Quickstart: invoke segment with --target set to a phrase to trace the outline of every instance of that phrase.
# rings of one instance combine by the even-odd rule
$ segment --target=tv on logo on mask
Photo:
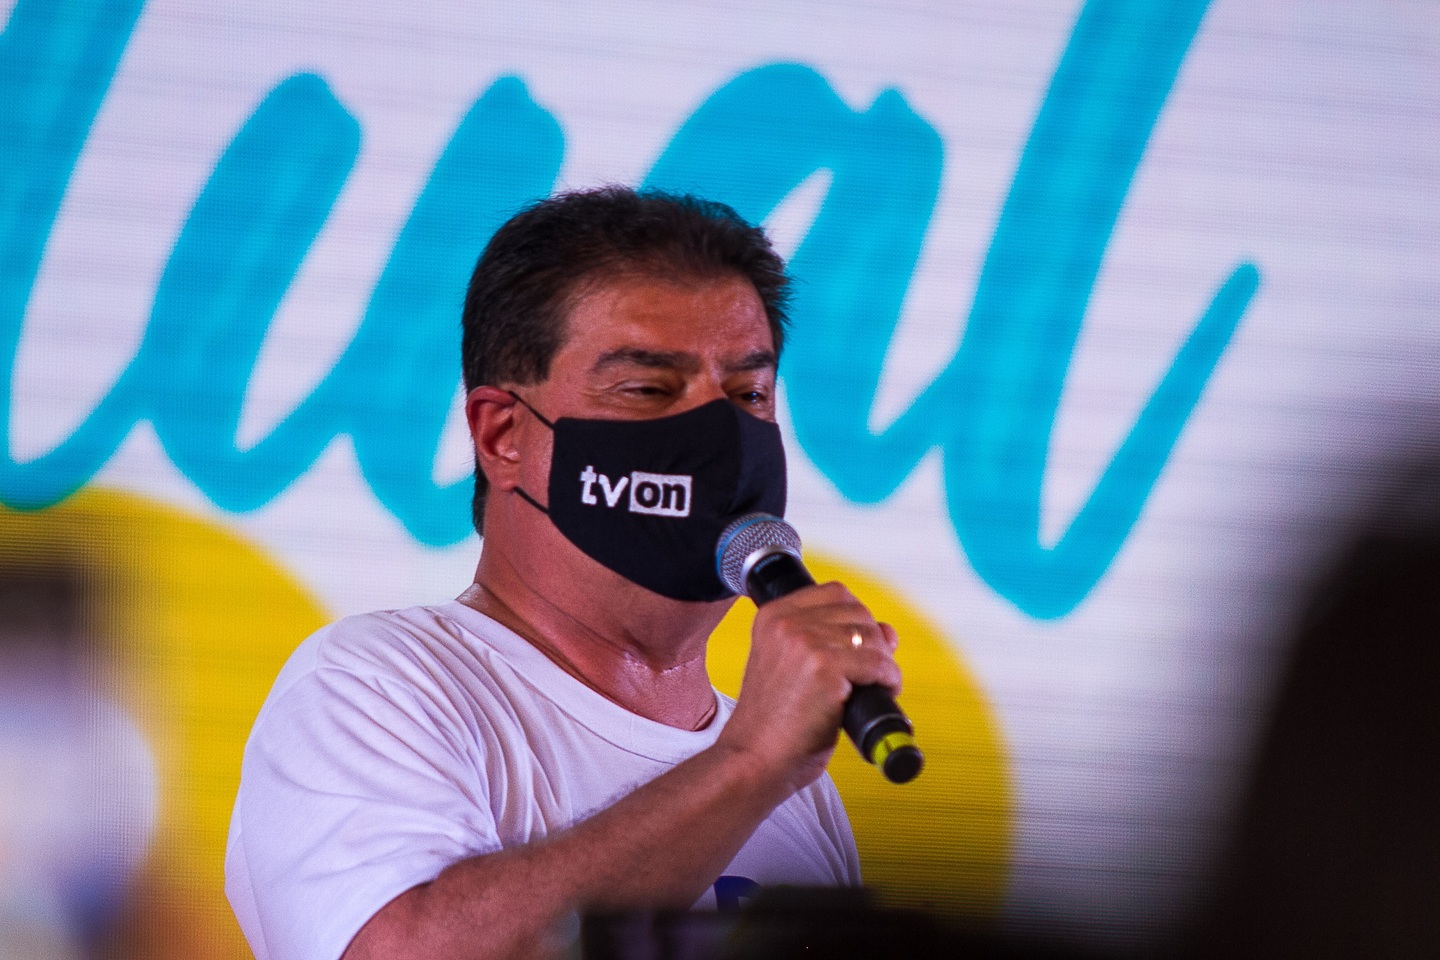
[[[592,466],[587,466],[580,474],[582,504],[597,505],[602,497],[607,507],[614,508],[629,490],[628,510],[635,513],[674,517],[689,517],[693,478],[689,475],[661,474],[635,471],[614,481],[607,475],[596,473]]]

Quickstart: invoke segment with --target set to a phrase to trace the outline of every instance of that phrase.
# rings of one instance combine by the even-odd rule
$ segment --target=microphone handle
[[[909,782],[918,775],[923,765],[923,756],[913,738],[913,727],[886,688],[877,684],[855,686],[844,706],[841,726],[864,758],[879,768],[887,779],[897,784]],[[747,592],[758,607],[816,582],[800,560],[788,551],[775,550],[754,562],[745,578]]]

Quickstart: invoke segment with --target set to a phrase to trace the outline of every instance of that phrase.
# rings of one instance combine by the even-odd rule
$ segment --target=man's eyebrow
[[[655,369],[691,371],[699,368],[700,360],[695,354],[681,351],[656,351],[633,347],[623,347],[603,353],[596,361],[591,372],[602,372],[616,366],[632,365]],[[776,367],[778,361],[774,351],[762,350],[752,352],[731,363],[725,365],[726,372],[745,372]]]
[[[778,359],[774,351],[760,350],[746,355],[736,362],[731,364],[727,364],[725,368],[727,372],[746,372],[765,369],[772,369],[778,367]]]
[[[657,369],[668,369],[691,370],[699,367],[699,358],[694,354],[678,351],[656,351],[632,347],[624,347],[602,353],[592,368],[592,372],[601,372],[614,366],[631,365]]]

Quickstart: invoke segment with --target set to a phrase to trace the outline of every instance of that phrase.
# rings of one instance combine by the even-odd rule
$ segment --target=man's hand
[[[820,777],[835,747],[845,701],[855,687],[874,683],[899,694],[902,677],[893,657],[899,638],[891,625],[877,622],[870,611],[839,582],[807,587],[765,604],[757,611],[752,634],[752,644],[738,703],[719,740],[756,760],[762,776],[786,784],[792,793]]]

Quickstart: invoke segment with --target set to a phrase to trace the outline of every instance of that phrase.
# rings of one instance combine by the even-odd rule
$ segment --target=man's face
[[[516,389],[528,404],[548,418],[651,419],[684,413],[721,398],[760,418],[774,421],[776,356],[765,309],[751,282],[739,275],[679,282],[634,276],[617,278],[597,285],[578,299],[568,315],[562,343],[552,360],[546,381]],[[562,537],[539,511],[523,506],[513,516],[517,541],[525,544],[526,558],[516,560],[582,577],[588,571],[624,590],[619,577],[601,568]],[[513,438],[520,488],[544,500],[548,486],[554,433],[527,409],[516,408]]]

